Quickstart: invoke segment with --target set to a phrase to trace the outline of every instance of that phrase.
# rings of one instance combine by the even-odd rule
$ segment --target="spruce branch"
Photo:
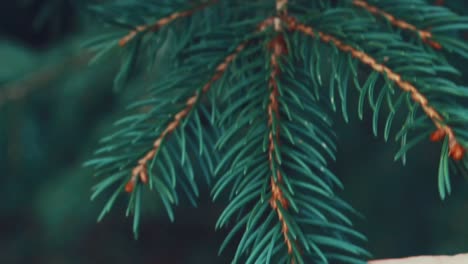
[[[391,14],[380,9],[375,6],[371,5],[363,0],[354,0],[353,3],[356,6],[360,7],[376,16],[381,16],[388,20],[392,25],[396,27],[401,29],[410,31],[416,34],[420,37],[423,42],[429,45],[433,48],[438,50],[442,49],[442,45],[433,39],[431,31],[418,29],[417,27],[401,19],[397,18]]]
[[[467,25],[453,22],[457,16],[443,8],[435,7],[420,10],[423,18],[430,17],[428,24],[441,24],[425,31],[424,22],[403,21],[405,13],[413,10],[399,0],[397,12],[387,13],[384,2],[378,8],[360,0],[343,2],[343,7],[329,1],[285,0],[264,1],[220,1],[220,5],[207,9],[203,16],[193,16],[187,31],[178,30],[173,21],[192,15],[218,1],[212,1],[182,12],[182,4],[150,3],[151,8],[134,11],[149,17],[165,17],[153,23],[138,26],[120,39],[122,50],[132,55],[123,58],[124,70],[133,67],[129,65],[141,50],[137,48],[144,45],[149,54],[159,53],[166,33],[180,33],[181,42],[165,51],[171,55],[170,70],[155,85],[150,98],[134,103],[134,107],[147,106],[147,112],[124,117],[118,123],[126,126],[104,141],[112,143],[96,152],[110,154],[89,163],[97,167],[100,175],[112,174],[96,186],[95,196],[114,183],[121,184],[103,211],[107,211],[121,190],[129,191],[136,229],[140,210],[138,201],[144,183],[155,187],[164,204],[177,204],[177,188],[182,187],[193,204],[198,193],[192,164],[187,165],[192,150],[207,144],[215,153],[203,153],[212,164],[202,172],[217,177],[211,192],[214,201],[224,195],[230,201],[221,214],[216,225],[217,229],[232,224],[232,228],[220,248],[220,252],[240,234],[233,263],[362,263],[370,255],[355,242],[365,241],[365,237],[353,230],[351,219],[345,214],[356,212],[335,194],[334,187],[343,188],[342,184],[329,168],[328,160],[335,160],[337,149],[334,130],[327,111],[320,105],[322,93],[330,94],[327,103],[334,112],[340,99],[344,119],[348,121],[347,97],[352,83],[359,92],[358,115],[362,120],[366,98],[371,109],[373,131],[376,136],[380,110],[386,102],[390,111],[385,124],[384,137],[387,141],[395,114],[402,105],[407,105],[406,120],[396,135],[402,146],[394,158],[404,160],[407,150],[429,136],[431,141],[443,141],[439,173],[439,189],[442,197],[451,190],[448,172],[450,159],[462,165],[468,138],[466,127],[468,112],[456,100],[468,99],[468,91],[442,76],[459,72],[446,61],[443,52],[434,52],[430,47],[409,41],[394,27],[415,33],[425,43],[437,49],[431,41],[468,58],[468,47],[451,36],[432,35],[445,29],[460,30]],[[111,20],[114,24],[139,25],[141,21],[129,11],[127,18]],[[407,140],[407,135],[413,128],[437,128],[432,134],[427,131]],[[211,138],[204,131],[214,125],[222,132]],[[179,165],[188,177],[188,187],[184,178],[179,179],[174,167]],[[153,38],[141,38],[144,33],[164,29]],[[203,98],[209,99],[211,113],[207,115]],[[102,45],[103,49],[116,45],[116,38]],[[384,16],[390,24],[380,23],[373,16]],[[367,80],[361,87],[360,78],[365,75]],[[213,163],[210,157],[219,155],[220,159]],[[436,8],[436,15],[427,11]],[[368,70],[358,69],[361,64]],[[226,53],[226,46],[233,49]],[[382,83],[380,90],[374,88]],[[206,115],[200,118],[199,111]]]
[[[140,25],[136,27],[118,41],[119,46],[124,47],[140,33],[145,33],[150,31],[155,32],[159,30],[174,21],[180,18],[188,17],[199,11],[200,11],[218,2],[218,0],[212,0],[208,2],[200,5],[194,8],[188,10],[175,12],[169,15],[158,20],[152,24],[148,24]]]
[[[316,261],[327,263],[328,259],[358,263],[363,263],[360,259],[368,253],[356,246],[352,246],[344,233],[341,242],[333,232],[321,235],[309,232],[318,228],[342,228],[341,231],[349,230],[345,225],[350,224],[350,220],[333,207],[350,208],[334,196],[328,181],[341,185],[338,179],[324,167],[325,159],[316,147],[311,145],[310,140],[326,151],[332,149],[328,144],[334,141],[321,131],[321,123],[326,119],[322,114],[317,121],[310,124],[300,116],[314,116],[317,111],[309,100],[296,98],[294,94],[304,92],[309,99],[310,92],[294,83],[298,69],[290,68],[293,63],[286,42],[287,31],[283,31],[281,17],[279,24],[274,21],[280,16],[264,20],[259,27],[261,31],[272,35],[265,43],[268,62],[268,92],[264,96],[268,99],[265,107],[267,113],[265,131],[260,127],[252,129],[247,126],[261,116],[258,99],[261,90],[256,89],[257,83],[246,82],[232,89],[241,90],[242,98],[223,111],[221,119],[228,121],[223,127],[229,132],[218,141],[223,147],[227,142],[241,140],[233,149],[227,150],[216,171],[223,171],[218,182],[212,189],[215,200],[230,183],[234,185],[231,190],[230,202],[219,218],[216,228],[224,226],[238,213],[239,215],[232,230],[221,247],[221,252],[235,234],[245,227],[234,258],[233,263],[239,263],[242,255],[252,249],[245,263],[270,263],[278,261],[282,263],[316,263]],[[337,248],[338,244],[347,249],[340,253],[335,254],[328,252],[327,247]],[[261,76],[262,70],[249,67],[247,59],[245,67],[252,70],[251,74]],[[261,143],[262,133],[266,134],[264,138],[264,152],[258,151],[257,145]],[[264,154],[267,154],[267,167],[263,166]],[[308,196],[306,191],[312,191],[318,196]],[[242,105],[246,111],[235,112]],[[310,221],[318,216],[323,218],[317,221]],[[278,234],[282,234],[283,242],[279,241]],[[265,199],[271,210],[265,207]],[[307,132],[302,134],[302,126]],[[320,139],[314,137],[318,132]],[[243,78],[249,81],[249,75]],[[236,112],[237,117],[231,117]],[[243,135],[238,140],[236,136]],[[228,99],[232,96],[231,90]],[[273,32],[267,30],[272,28]]]
[[[139,160],[137,165],[133,168],[131,177],[125,187],[125,192],[133,192],[138,179],[145,184],[148,182],[148,163],[155,158],[159,150],[165,139],[173,133],[181,123],[189,114],[193,108],[199,101],[202,95],[208,92],[215,81],[216,82],[221,77],[231,63],[242,50],[246,47],[247,43],[244,42],[237,46],[234,52],[227,56],[216,68],[215,73],[205,85],[201,89],[196,91],[194,95],[187,99],[186,103],[186,107],[174,115],[173,121],[169,123],[160,135],[156,139],[153,143],[153,148],[149,151]]]
[[[344,53],[349,53],[364,64],[367,65],[377,72],[385,75],[388,79],[392,81],[405,92],[410,93],[412,100],[419,104],[425,113],[433,122],[437,129],[431,136],[431,141],[438,141],[447,135],[449,142],[449,156],[457,161],[462,160],[466,151],[465,147],[459,143],[452,128],[446,124],[442,116],[434,107],[430,106],[428,99],[412,84],[410,82],[403,80],[401,76],[383,64],[378,62],[372,57],[366,53],[346,44],[334,36],[315,30],[311,27],[301,23],[291,17],[286,17],[285,19],[291,31],[298,31],[315,38],[316,36],[326,43],[331,43]]]

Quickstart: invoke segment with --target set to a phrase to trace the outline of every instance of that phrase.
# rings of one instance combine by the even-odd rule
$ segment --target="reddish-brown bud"
[[[446,134],[445,130],[441,129],[439,129],[435,131],[430,135],[430,140],[433,142],[437,142],[443,139],[444,138]]]
[[[125,192],[129,193],[133,192],[135,186],[135,182],[132,178],[130,181],[129,180],[125,186]]]
[[[442,49],[442,45],[440,43],[433,41],[428,41],[428,44],[433,48],[438,50]]]
[[[466,150],[465,149],[461,144],[457,143],[450,148],[449,152],[449,156],[453,159],[457,161],[459,161],[463,159],[464,155]]]

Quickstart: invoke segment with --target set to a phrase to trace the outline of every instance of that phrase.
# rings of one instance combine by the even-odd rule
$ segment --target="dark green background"
[[[98,22],[83,17],[74,1],[2,1],[0,8],[0,91],[28,89],[28,94],[23,98],[0,104],[0,263],[168,263],[228,263],[233,249],[217,258],[217,252],[227,230],[215,231],[213,226],[223,207],[223,202],[212,204],[205,188],[199,208],[181,206],[176,211],[176,221],[172,225],[159,205],[143,218],[139,241],[133,239],[130,219],[124,216],[125,199],[121,199],[111,213],[100,223],[95,222],[105,200],[90,201],[90,188],[95,182],[90,171],[80,165],[90,157],[100,137],[105,134],[126,101],[112,92],[112,80],[115,70],[113,61],[87,67],[89,54],[80,49],[80,44],[96,30],[94,24]],[[340,194],[364,215],[364,219],[354,218],[356,228],[369,237],[368,248],[378,258],[426,254],[449,254],[468,252],[468,181],[458,176],[453,177],[453,195],[441,202],[437,190],[437,168],[440,145],[429,142],[410,152],[407,167],[392,161],[398,147],[395,143],[385,144],[382,138],[373,138],[369,117],[362,122],[357,120],[357,113],[352,111],[351,124],[346,125],[337,114],[336,125],[339,137],[339,151],[334,170],[346,185],[345,190]],[[468,7],[461,1],[446,1],[459,13],[468,13]],[[452,58],[461,68],[468,84],[466,62]]]

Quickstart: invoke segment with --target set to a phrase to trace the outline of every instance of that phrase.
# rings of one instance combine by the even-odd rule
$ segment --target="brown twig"
[[[271,52],[270,63],[272,70],[269,78],[268,87],[270,92],[268,110],[269,143],[268,152],[268,157],[271,171],[273,175],[271,176],[270,183],[272,194],[270,201],[270,205],[276,212],[281,223],[283,236],[288,250],[288,254],[292,254],[293,250],[293,241],[289,238],[288,233],[289,228],[279,207],[279,203],[285,210],[289,208],[289,203],[285,197],[280,187],[283,182],[282,176],[280,171],[275,165],[275,151],[279,151],[274,147],[279,144],[279,140],[280,128],[278,122],[280,118],[279,105],[279,93],[277,79],[280,73],[279,59],[288,53],[286,42],[282,33],[281,19],[280,16],[286,15],[287,0],[277,0],[276,7],[278,17],[274,17],[274,28],[278,35],[270,41],[268,47]]]
[[[167,137],[175,131],[185,117],[186,118],[195,105],[199,100],[202,94],[208,92],[211,87],[224,73],[229,65],[246,46],[248,44],[244,42],[237,47],[234,52],[227,56],[222,63],[217,66],[215,73],[207,83],[202,87],[201,92],[197,91],[194,95],[187,99],[185,108],[175,114],[173,120],[167,125],[165,129],[153,143],[153,148],[149,151],[139,160],[137,165],[133,168],[130,179],[125,186],[125,192],[131,192],[133,191],[138,179],[145,184],[148,182],[148,163],[156,156],[161,145],[165,139]]]
[[[382,16],[388,20],[391,24],[398,28],[411,31],[416,33],[420,37],[422,41],[430,46],[435,49],[440,49],[442,48],[441,44],[437,42],[432,39],[432,34],[430,31],[418,29],[417,27],[403,20],[398,19],[389,13],[369,4],[365,1],[361,0],[353,0],[353,4],[364,9],[373,14]]]
[[[462,160],[466,150],[458,141],[452,128],[444,123],[444,119],[434,107],[430,106],[427,98],[411,83],[403,80],[402,77],[383,64],[377,62],[376,60],[366,53],[358,50],[351,46],[344,43],[335,37],[331,35],[316,31],[312,27],[299,23],[292,17],[286,18],[290,30],[302,32],[304,34],[314,37],[318,36],[324,43],[332,43],[340,50],[344,52],[349,53],[363,63],[369,66],[374,70],[378,72],[386,75],[388,79],[392,81],[402,90],[411,94],[411,98],[420,105],[425,113],[433,122],[437,129],[431,137],[431,141],[437,141],[447,136],[449,141],[449,156],[456,160]]]
[[[269,80],[270,100],[268,107],[268,125],[270,130],[269,135],[269,140],[268,157],[272,173],[277,175],[275,178],[272,174],[270,182],[272,192],[272,196],[270,200],[270,205],[277,213],[282,226],[282,232],[288,249],[288,253],[292,254],[292,242],[288,235],[288,226],[278,205],[278,201],[284,209],[288,208],[289,204],[287,200],[284,196],[280,187],[283,182],[280,170],[275,167],[275,151],[279,151],[275,147],[275,140],[278,145],[280,131],[278,121],[280,117],[279,110],[279,104],[278,99],[279,95],[278,86],[276,78],[280,73],[280,69],[278,60],[284,55],[287,54],[287,49],[283,34],[278,34],[279,35],[269,43],[269,48],[272,52],[270,60],[272,68]]]
[[[132,30],[125,36],[120,39],[118,43],[121,48],[127,44],[135,37],[140,33],[143,32],[151,31],[155,32],[177,19],[190,16],[195,13],[213,4],[218,2],[218,0],[213,0],[189,10],[172,13],[171,15],[165,17],[158,20],[152,24],[139,25]]]

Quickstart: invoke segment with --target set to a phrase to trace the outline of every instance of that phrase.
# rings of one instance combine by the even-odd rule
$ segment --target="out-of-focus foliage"
[[[80,165],[90,157],[98,139],[112,130],[112,123],[135,94],[131,91],[124,92],[126,96],[116,96],[112,89],[116,58],[107,58],[104,64],[87,65],[90,56],[80,47],[96,30],[96,24],[88,24],[75,6],[44,0],[19,4],[15,1],[2,3],[0,13],[0,93],[5,89],[27,87],[28,93],[20,98],[0,103],[0,199],[0,263],[227,263],[234,249],[229,247],[227,253],[217,258],[217,248],[228,232],[213,229],[222,209],[222,203],[213,204],[208,195],[202,196],[197,210],[187,205],[175,209],[176,222],[172,224],[168,221],[163,204],[157,204],[142,219],[139,239],[135,242],[131,229],[131,219],[122,218],[126,205],[126,200],[119,200],[110,215],[97,225],[96,218],[105,203],[105,199],[90,202],[90,188],[95,182],[90,171]],[[439,147],[428,144],[417,148],[408,155],[408,166],[392,162],[396,147],[392,148],[372,136],[372,120],[358,121],[356,115],[349,115],[351,126],[338,122],[337,131],[340,147],[337,152],[337,161],[333,169],[347,188],[340,194],[367,218],[354,220],[356,229],[361,230],[369,239],[367,245],[375,257],[393,257],[426,254],[448,254],[468,251],[468,228],[466,224],[468,217],[468,187],[462,178],[453,178],[454,194],[443,202],[439,201],[436,181]],[[468,9],[463,0],[444,2],[457,12],[468,14]],[[459,67],[463,72],[465,83],[468,79],[467,68]],[[462,60],[454,56],[453,60],[462,66]],[[207,195],[209,190],[199,191]]]

